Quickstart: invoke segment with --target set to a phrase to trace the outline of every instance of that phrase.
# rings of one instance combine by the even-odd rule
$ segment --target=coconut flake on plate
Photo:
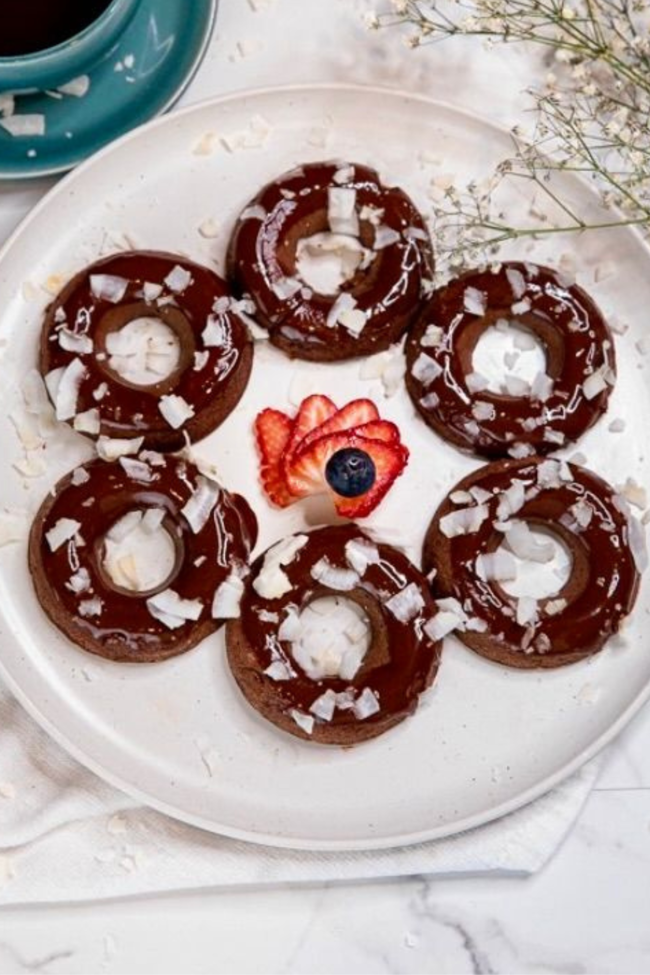
[[[125,278],[113,275],[99,274],[94,274],[90,276],[90,285],[92,294],[99,300],[105,301],[115,304],[121,302],[125,295],[130,282]]]
[[[348,562],[354,571],[362,578],[369,565],[380,563],[380,555],[377,546],[370,541],[360,538],[355,538],[347,542],[345,546],[345,555]]]
[[[91,408],[74,416],[73,426],[75,430],[82,433],[86,433],[90,435],[97,435],[100,431],[100,416],[98,408]]]
[[[469,392],[472,393],[480,392],[488,388],[489,384],[489,380],[481,374],[477,372],[467,373],[465,377],[465,384]]]
[[[412,376],[425,387],[430,385],[437,378],[443,373],[442,368],[436,360],[426,353],[421,352],[413,364],[411,371]]]
[[[144,437],[133,438],[129,439],[125,438],[111,438],[104,436],[100,436],[96,443],[97,452],[100,458],[109,462],[114,461],[122,456],[137,454],[140,450],[144,441]]]
[[[608,430],[613,433],[620,433],[624,431],[626,427],[626,421],[621,418],[616,418],[608,425]]]
[[[89,76],[84,74],[72,79],[64,84],[57,86],[56,91],[64,95],[80,98],[84,97],[87,93],[90,87],[91,82]]]
[[[328,187],[328,222],[331,232],[337,234],[344,234],[357,237],[359,233],[359,221],[356,209],[357,194],[355,189],[343,187]]]
[[[244,582],[236,572],[231,572],[227,578],[219,585],[215,592],[212,605],[212,616],[216,619],[232,619],[240,617],[240,605],[244,590]]]
[[[195,415],[195,410],[182,396],[175,394],[165,394],[159,398],[159,410],[168,424],[174,429],[179,429],[189,420]]]
[[[308,535],[296,535],[279,542],[267,551],[261,570],[253,582],[253,588],[264,599],[276,599],[291,591],[292,586],[286,574],[281,567],[290,564],[298,553],[308,541]]]
[[[58,519],[54,526],[45,533],[45,537],[52,552],[57,551],[61,546],[75,537],[81,528],[81,523],[73,519],[63,517]]]
[[[315,721],[314,717],[294,708],[289,711],[290,716],[298,726],[307,734],[311,735],[313,731]]]
[[[517,565],[514,556],[510,553],[502,549],[489,553],[482,553],[477,556],[475,566],[478,577],[484,581],[508,581],[515,580],[517,576]]]
[[[169,588],[146,599],[147,609],[152,616],[157,619],[170,629],[178,629],[188,621],[197,621],[200,617],[203,610],[203,602],[199,599],[184,599],[174,590]]]
[[[247,127],[227,133],[221,136],[221,142],[228,152],[235,152],[241,149],[253,149],[262,148],[267,141],[272,131],[272,127],[261,115],[256,115],[251,118]]]
[[[439,523],[440,529],[445,536],[449,538],[470,534],[477,532],[489,514],[488,506],[479,504],[474,506],[455,510],[442,517]]]
[[[12,137],[41,137],[45,135],[46,127],[46,120],[44,115],[36,113],[30,114],[23,114],[15,113],[4,117],[0,119],[0,126],[6,130]]]
[[[646,489],[632,478],[628,477],[624,485],[616,487],[620,494],[631,504],[640,509],[644,509],[648,506],[648,501]]]
[[[198,475],[196,482],[196,487],[191,496],[181,510],[194,534],[198,534],[206,524],[219,498],[220,488],[218,484],[202,475]]]
[[[412,582],[403,589],[395,594],[384,603],[386,609],[397,619],[401,622],[406,624],[416,617],[424,606],[425,602],[417,585]]]
[[[26,510],[17,508],[4,508],[0,510],[0,547],[23,540],[27,536],[29,528],[29,518]]]
[[[365,687],[355,702],[352,709],[355,716],[360,721],[365,719],[380,711],[380,704],[376,693],[372,689]]]
[[[482,317],[485,314],[487,305],[487,295],[478,289],[473,287],[467,287],[464,292],[463,301],[463,307],[465,312]]]
[[[339,591],[351,591],[360,583],[359,575],[353,569],[341,568],[333,565],[326,556],[324,556],[312,566],[310,573],[313,578],[327,588]]]

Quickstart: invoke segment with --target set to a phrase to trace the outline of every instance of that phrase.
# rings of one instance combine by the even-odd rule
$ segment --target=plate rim
[[[486,810],[467,816],[455,822],[395,836],[329,840],[308,840],[220,825],[200,815],[196,815],[150,795],[112,771],[107,771],[100,762],[87,755],[50,720],[22,689],[8,669],[0,653],[0,674],[15,697],[46,733],[83,766],[108,783],[147,806],[186,824],[237,840],[276,848],[333,852],[381,850],[414,845],[454,836],[494,822],[522,808],[556,788],[593,758],[623,730],[650,697],[650,679],[610,726],[577,755],[557,770],[515,796]],[[353,95],[373,95],[418,102],[505,135],[508,128],[479,114],[427,96],[390,86],[319,82],[239,89],[219,96],[202,99],[169,115],[162,114],[129,131],[85,160],[56,183],[29,212],[0,248],[0,264],[15,244],[53,199],[66,191],[69,183],[127,143],[168,124],[183,116],[201,112],[209,107],[270,95],[307,95],[311,92],[347,93]],[[649,254],[648,243],[632,228],[626,228]],[[5,614],[0,606],[0,619],[6,624]],[[14,639],[10,631],[3,634],[9,639]]]
[[[0,182],[18,181],[23,182],[72,173],[103,152],[119,143],[122,139],[166,115],[182,97],[194,79],[204,60],[215,29],[220,0],[208,0],[209,8],[202,40],[190,69],[164,104],[145,122],[131,129],[90,155],[82,155],[79,160],[44,168],[35,168],[26,173],[20,170],[10,171],[0,170]],[[0,250],[0,254],[4,252],[4,245]],[[48,197],[51,189],[46,193]]]

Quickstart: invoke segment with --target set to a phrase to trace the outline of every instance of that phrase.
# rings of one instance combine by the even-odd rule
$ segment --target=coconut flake
[[[411,367],[411,373],[416,380],[426,387],[442,374],[442,368],[437,361],[427,354],[422,351]]]
[[[306,734],[310,735],[312,734],[315,721],[314,717],[305,714],[301,711],[297,709],[291,709],[289,713],[291,717],[294,721]]]
[[[154,478],[153,472],[149,465],[143,461],[126,456],[121,456],[118,460],[128,477],[140,483],[151,483]]]
[[[354,704],[352,709],[355,716],[360,721],[365,719],[380,711],[380,705],[376,693],[369,688],[364,688]]]
[[[419,614],[420,610],[424,607],[425,603],[419,588],[416,583],[411,583],[398,592],[385,602],[385,608],[401,622],[406,624]]]
[[[551,562],[555,554],[552,542],[539,542],[530,530],[528,524],[524,521],[513,519],[504,528],[508,547],[519,559],[541,563]]]
[[[518,377],[509,374],[504,377],[503,385],[504,385],[508,395],[514,397],[521,397],[530,395],[531,388],[528,382]]]
[[[332,233],[346,234],[355,237],[359,235],[359,222],[356,210],[356,201],[357,195],[355,189],[344,187],[328,187],[328,223]]]
[[[338,315],[339,323],[349,331],[353,336],[358,337],[366,325],[368,316],[367,312],[357,308],[344,311]]]
[[[88,92],[91,83],[88,75],[81,75],[62,85],[57,86],[56,90],[62,94],[79,98],[84,97]]]
[[[494,419],[496,415],[495,407],[490,403],[483,401],[476,401],[472,406],[472,414],[476,420],[480,422],[487,421]]]
[[[522,298],[526,290],[526,282],[523,274],[518,269],[510,267],[506,267],[506,277],[511,287],[514,298],[518,299]]]
[[[472,393],[481,392],[489,387],[489,380],[481,374],[477,372],[467,373],[465,377],[465,384],[469,392]]]
[[[275,295],[282,301],[288,300],[295,296],[303,288],[303,284],[298,278],[290,277],[281,277],[271,282],[271,287]]]
[[[529,596],[522,596],[517,600],[516,611],[516,620],[519,625],[526,625],[536,623],[538,616],[538,604],[537,600]]]
[[[67,589],[77,594],[88,591],[91,587],[91,579],[88,569],[84,567],[80,567],[76,572],[71,575],[68,581],[65,585]]]
[[[86,334],[74,332],[64,328],[58,332],[58,343],[60,347],[66,351],[72,352],[83,355],[92,353],[94,346],[93,340]]]
[[[281,541],[268,550],[265,556],[262,568],[253,582],[253,587],[262,598],[269,599],[279,598],[289,592],[292,587],[287,575],[280,567],[291,563],[297,554],[308,541],[308,535],[296,535]]]
[[[500,493],[499,502],[496,513],[498,521],[504,521],[522,508],[525,502],[525,495],[526,481],[514,478],[508,489]]]
[[[237,573],[231,572],[229,576],[224,580],[216,590],[214,595],[212,607],[212,616],[216,619],[227,619],[238,618],[240,615],[240,605],[244,590],[244,583]]]
[[[58,373],[54,399],[57,420],[70,420],[75,416],[79,389],[87,371],[85,366],[79,358],[74,358],[60,373],[58,369],[46,375],[46,386],[48,382],[48,378],[53,377],[53,372]]]
[[[100,436],[96,443],[97,452],[100,458],[106,461],[114,461],[123,456],[137,454],[140,450],[144,441],[144,437],[140,437],[131,439],[121,438],[111,438],[104,436]]]
[[[90,276],[90,285],[92,294],[99,300],[106,301],[115,304],[121,302],[125,295],[129,284],[128,280],[122,277],[112,275],[100,274],[95,274]]]
[[[289,680],[295,677],[295,673],[289,665],[284,661],[280,659],[274,661],[262,672],[275,681],[282,681]]]
[[[583,394],[587,400],[592,400],[602,392],[612,383],[612,376],[609,366],[603,366],[586,378],[582,385]]]
[[[354,570],[350,569],[342,568],[332,565],[328,558],[324,555],[316,564],[312,566],[310,574],[313,578],[324,586],[333,590],[342,591],[351,591],[359,584],[360,580],[358,575]]]
[[[441,518],[439,524],[440,529],[447,538],[476,533],[490,513],[487,505],[480,505],[459,509],[451,512]]]
[[[608,429],[610,432],[617,433],[623,432],[625,430],[626,424],[625,420],[621,418],[616,418],[609,424]]]
[[[401,238],[399,233],[393,229],[385,225],[381,225],[376,228],[374,237],[373,248],[376,251],[382,250],[389,246],[399,242]]]
[[[27,536],[29,523],[27,513],[25,510],[14,508],[5,508],[0,511],[0,547],[23,540]]]
[[[547,601],[544,606],[544,611],[547,615],[552,616],[556,615],[563,611],[568,604],[566,599],[562,598],[555,598]]]
[[[201,532],[210,517],[220,495],[220,488],[218,484],[202,475],[198,475],[196,483],[197,487],[181,511],[195,534]]]
[[[177,294],[182,294],[192,282],[192,276],[190,271],[180,265],[176,264],[164,279],[164,283],[169,290]]]
[[[633,478],[628,477],[624,485],[617,488],[617,489],[629,503],[640,509],[645,509],[648,504],[647,493],[645,488],[637,483]]]
[[[473,315],[484,316],[487,305],[487,295],[483,292],[473,287],[467,287],[464,292],[463,303],[464,311]]]
[[[33,113],[35,114],[14,114],[3,117],[0,121],[0,126],[13,137],[40,137],[45,135],[46,127],[46,120],[43,114]]]
[[[502,549],[498,549],[491,553],[478,554],[475,566],[478,577],[484,581],[510,581],[516,579],[517,575],[517,564],[512,554]]]
[[[442,342],[444,335],[444,328],[434,324],[428,324],[420,340],[420,345],[425,348],[432,347],[438,347]]]
[[[310,707],[309,711],[322,721],[330,722],[333,716],[336,708],[336,694],[333,690],[328,689],[315,700]]]
[[[159,398],[159,410],[168,424],[174,429],[179,429],[190,419],[195,415],[195,410],[182,396],[175,394],[165,394]]]
[[[356,538],[347,542],[345,546],[345,555],[348,562],[354,571],[361,577],[365,574],[366,569],[372,564],[377,564],[381,561],[378,547],[371,542],[361,538]]]
[[[153,617],[164,623],[169,629],[176,629],[182,626],[187,620],[196,621],[200,618],[203,608],[203,602],[199,599],[184,599],[173,589],[169,588],[146,599],[147,609]]]
[[[81,616],[85,618],[100,616],[103,610],[103,601],[97,596],[90,599],[84,600],[81,601],[78,606],[78,611]]]
[[[99,434],[100,430],[100,416],[98,408],[93,408],[77,414],[74,416],[73,428],[79,432],[95,435]]]
[[[327,327],[334,327],[340,322],[343,315],[350,312],[355,308],[357,303],[355,298],[347,292],[341,292],[337,297],[335,301],[330,308],[327,316],[326,323]]]
[[[267,212],[264,207],[258,204],[254,204],[245,208],[241,213],[239,217],[239,221],[245,221],[250,219],[254,219],[262,221],[266,219],[267,215]]]
[[[45,533],[45,536],[51,551],[55,552],[64,544],[76,536],[81,527],[81,523],[73,519],[63,517],[59,519],[52,528]]]

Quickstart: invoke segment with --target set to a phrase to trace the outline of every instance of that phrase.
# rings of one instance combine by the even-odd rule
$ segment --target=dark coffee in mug
[[[72,38],[90,25],[109,7],[112,0],[0,0],[0,57],[13,57],[39,52],[58,45]]]

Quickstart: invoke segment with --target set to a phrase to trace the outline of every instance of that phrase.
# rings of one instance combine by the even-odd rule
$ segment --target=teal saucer
[[[0,126],[0,179],[33,177],[54,174],[70,169],[111,141],[168,109],[183,93],[202,61],[214,26],[218,0],[191,0],[191,15],[186,0],[141,0],[141,6],[117,45],[89,74],[90,86],[83,96],[40,93],[16,96],[15,114],[41,114],[45,116],[45,134],[41,136],[12,136]]]

